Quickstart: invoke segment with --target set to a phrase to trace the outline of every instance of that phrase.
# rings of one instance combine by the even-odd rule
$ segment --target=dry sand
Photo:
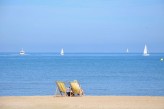
[[[13,96],[9,97],[0,97],[0,109],[164,109],[164,97],[157,96],[93,96],[75,97],[63,97],[45,96]]]

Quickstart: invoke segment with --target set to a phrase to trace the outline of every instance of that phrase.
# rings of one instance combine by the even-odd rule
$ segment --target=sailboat
[[[149,56],[148,51],[146,44],[145,45],[143,53],[144,56]]]
[[[23,47],[19,54],[21,55],[25,55],[25,50],[24,52]]]
[[[62,48],[60,53],[63,57],[64,53],[64,49]]]
[[[128,47],[126,51],[128,54],[129,52]]]

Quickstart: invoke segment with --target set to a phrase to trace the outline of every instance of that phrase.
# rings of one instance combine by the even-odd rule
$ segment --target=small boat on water
[[[64,49],[62,47],[60,54],[62,57],[64,54]]]
[[[129,53],[129,51],[127,47],[126,53]]]
[[[25,55],[25,50],[24,52],[23,47],[19,54],[21,55]]]
[[[149,56],[150,54],[149,55],[148,50],[146,44],[145,45],[143,53],[143,56]]]

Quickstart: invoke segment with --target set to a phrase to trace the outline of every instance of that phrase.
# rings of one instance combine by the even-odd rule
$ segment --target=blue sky
[[[62,48],[64,48],[65,52],[107,52],[111,53],[116,52],[125,52],[128,47],[130,52],[142,52],[146,43],[150,52],[164,52],[164,0],[1,0],[0,3],[0,52],[16,52],[23,48],[24,48],[26,52],[58,52]]]

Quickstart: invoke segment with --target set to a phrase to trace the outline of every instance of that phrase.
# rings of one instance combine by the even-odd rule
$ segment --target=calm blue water
[[[139,95],[164,96],[164,62],[161,62],[159,58],[164,57],[164,54],[152,54],[147,57],[142,56],[142,54],[103,54],[99,53],[91,54],[65,54],[65,56],[60,56],[54,53],[30,53],[24,56],[20,56],[16,53],[0,53],[0,96],[21,95],[52,95],[55,93],[56,87],[55,81],[59,80],[67,82],[74,80],[78,80],[81,84],[84,90],[86,95]]]

